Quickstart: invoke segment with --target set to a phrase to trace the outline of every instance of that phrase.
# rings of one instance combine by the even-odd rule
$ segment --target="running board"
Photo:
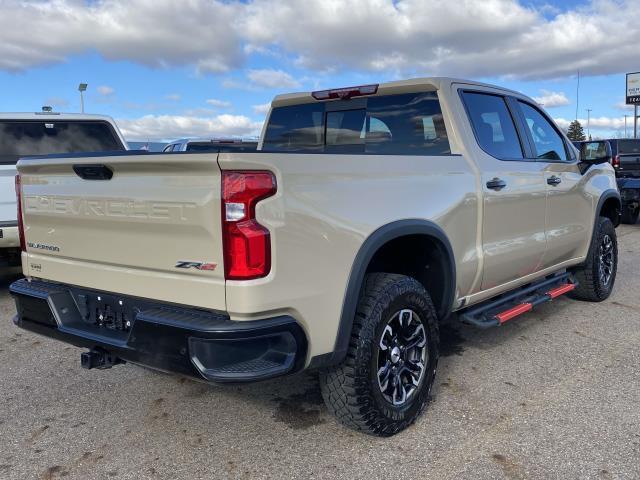
[[[482,328],[487,328],[499,326],[523,314],[532,310],[537,306],[552,300],[575,289],[578,284],[571,274],[567,272],[549,277],[541,281],[522,287],[515,291],[490,300],[477,306],[472,307],[459,315],[460,321]]]

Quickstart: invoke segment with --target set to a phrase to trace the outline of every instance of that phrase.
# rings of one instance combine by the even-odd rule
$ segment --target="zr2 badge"
[[[195,269],[205,271],[214,271],[218,265],[215,263],[204,262],[184,261],[178,261],[175,266],[175,268],[188,269],[194,268]]]

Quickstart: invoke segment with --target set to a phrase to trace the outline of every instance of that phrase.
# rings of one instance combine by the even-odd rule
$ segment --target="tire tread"
[[[585,262],[580,268],[575,270],[574,274],[578,283],[578,287],[570,293],[570,297],[580,300],[592,302],[600,302],[608,298],[615,282],[618,255],[617,248],[616,232],[612,222],[609,218],[600,216],[597,220],[587,258]],[[614,270],[610,288],[603,288],[598,277],[598,247],[600,243],[600,238],[607,233],[613,238],[615,251],[616,267]]]
[[[413,291],[422,297],[427,308],[427,313],[430,318],[426,319],[425,326],[434,340],[436,347],[435,357],[437,360],[438,323],[435,309],[428,294],[422,285],[413,278],[397,274],[375,273],[366,275],[352,328],[348,352],[342,364],[336,367],[322,371],[320,377],[322,395],[329,410],[343,425],[362,432],[380,436],[392,435],[412,424],[423,410],[428,402],[428,394],[416,414],[400,421],[391,421],[383,416],[377,409],[371,391],[370,380],[364,372],[364,364],[370,356],[370,351],[375,340],[373,335],[377,324],[377,315],[384,305],[390,304],[394,298],[404,293]],[[427,387],[430,391],[433,378]]]

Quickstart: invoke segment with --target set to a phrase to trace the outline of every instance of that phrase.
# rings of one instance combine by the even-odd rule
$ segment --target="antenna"
[[[580,72],[578,68],[577,74],[577,78],[576,97],[576,113],[575,118],[576,122],[578,120],[579,104],[579,96],[580,76]]]

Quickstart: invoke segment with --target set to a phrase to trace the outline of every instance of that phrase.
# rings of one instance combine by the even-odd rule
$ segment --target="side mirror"
[[[580,161],[590,165],[594,165],[612,162],[612,151],[609,142],[603,141],[598,141],[596,142],[586,142],[581,144],[580,151]]]

